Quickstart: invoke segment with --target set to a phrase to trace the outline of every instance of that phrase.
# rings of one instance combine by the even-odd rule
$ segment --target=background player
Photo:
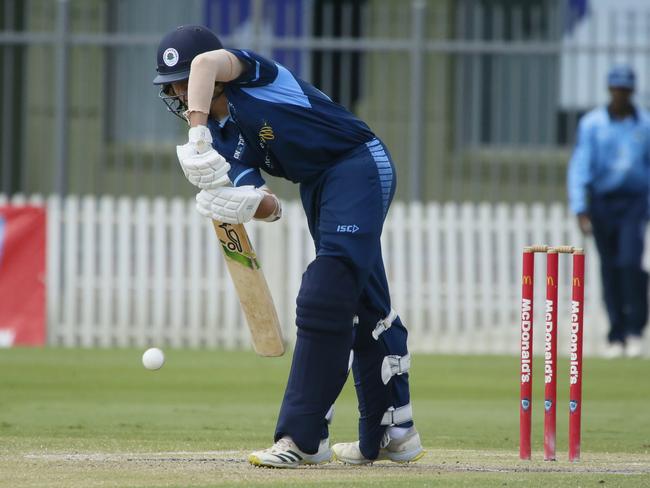
[[[577,215],[579,226],[584,234],[593,233],[601,261],[601,278],[610,327],[605,355],[610,358],[623,356],[638,357],[642,354],[642,332],[647,322],[648,308],[648,275],[642,268],[645,229],[649,213],[650,143],[650,119],[646,111],[632,104],[632,97],[635,87],[635,74],[628,65],[617,65],[608,72],[607,83],[611,98],[607,106],[593,109],[580,120],[576,147],[569,166],[568,185],[570,208]]]

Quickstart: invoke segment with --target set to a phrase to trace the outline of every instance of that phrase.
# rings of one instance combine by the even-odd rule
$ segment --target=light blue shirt
[[[624,119],[612,119],[605,106],[590,111],[581,118],[578,128],[577,143],[568,168],[568,192],[570,209],[576,214],[588,212],[588,198],[590,194],[599,195],[610,193],[647,194],[650,186],[650,114],[636,106],[636,117],[630,115]]]

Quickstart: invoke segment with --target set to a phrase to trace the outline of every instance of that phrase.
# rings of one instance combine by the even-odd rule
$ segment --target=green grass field
[[[567,463],[567,363],[560,363],[558,422],[558,462],[542,462],[542,376],[537,374],[534,407],[534,461],[518,461],[518,378],[516,357],[414,356],[411,376],[414,412],[427,454],[420,462],[409,465],[378,463],[372,466],[356,467],[335,464],[291,470],[270,470],[251,467],[245,462],[247,451],[269,446],[291,358],[267,359],[240,352],[168,350],[165,368],[156,372],[146,371],[140,364],[141,350],[13,349],[0,350],[0,487],[192,487],[223,486],[408,486],[553,487],[650,486],[650,361],[585,359],[582,460],[573,464]],[[356,401],[350,380],[337,404],[331,435],[332,442],[356,439]]]

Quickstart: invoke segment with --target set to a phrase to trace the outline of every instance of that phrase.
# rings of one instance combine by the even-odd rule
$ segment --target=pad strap
[[[376,326],[372,333],[372,336],[376,341],[382,333],[390,328],[393,322],[397,318],[397,314],[395,310],[391,308],[389,315],[385,318],[378,321]]]
[[[406,422],[411,421],[413,418],[411,403],[407,403],[409,404],[397,408],[391,407],[385,412],[381,421],[381,425],[385,425],[390,426],[402,424]]]
[[[386,385],[394,375],[400,375],[409,371],[411,364],[411,357],[409,353],[404,356],[390,355],[384,357],[381,368],[381,372],[382,382]]]

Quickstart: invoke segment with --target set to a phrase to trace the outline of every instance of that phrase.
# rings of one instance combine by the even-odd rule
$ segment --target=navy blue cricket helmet
[[[206,27],[198,25],[186,25],[178,27],[164,36],[159,44],[157,54],[157,75],[152,82],[156,85],[163,85],[189,78],[190,66],[194,57],[202,53],[223,48],[222,44],[218,37]]]
[[[205,52],[221,49],[223,47],[218,37],[206,27],[198,25],[187,25],[178,27],[164,36],[159,44],[157,54],[157,75],[153,81],[153,85],[162,85],[159,93],[159,97],[173,114],[184,120],[183,114],[188,109],[182,97],[176,96],[171,89],[171,83],[188,79],[192,60],[198,55]]]

